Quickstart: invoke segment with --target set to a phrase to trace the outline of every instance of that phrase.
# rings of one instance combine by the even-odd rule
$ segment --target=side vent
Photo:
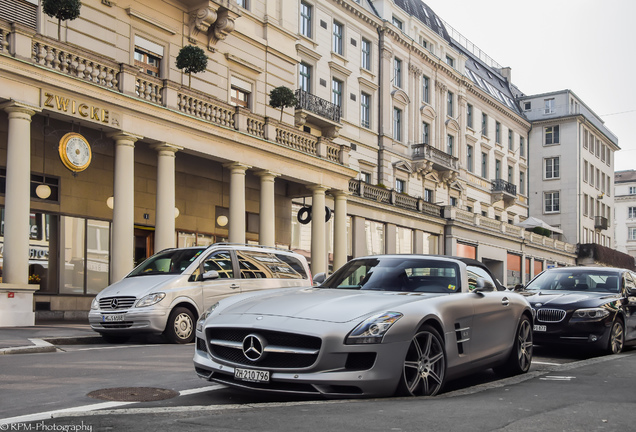
[[[465,354],[464,344],[470,340],[470,327],[461,327],[460,323],[455,323],[455,332],[457,341],[458,351],[459,355]]]

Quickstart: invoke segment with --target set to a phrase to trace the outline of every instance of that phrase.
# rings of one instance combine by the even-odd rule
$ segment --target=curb
[[[27,346],[15,347],[0,349],[0,355],[20,354],[56,352],[58,349],[55,345],[80,345],[87,344],[100,343],[104,340],[99,336],[83,336],[81,337],[56,337],[40,339],[29,339],[29,341],[35,345]]]

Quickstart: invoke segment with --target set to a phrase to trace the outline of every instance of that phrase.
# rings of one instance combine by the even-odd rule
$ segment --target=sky
[[[621,150],[615,153],[614,166],[615,171],[636,169],[636,137],[631,133],[636,124],[636,51],[633,44],[636,44],[636,0],[536,0],[530,1],[508,0],[424,0],[426,4],[446,22],[501,65],[512,69],[512,81],[524,94],[531,95],[567,89],[572,91],[595,113],[605,122],[605,126],[617,136]]]

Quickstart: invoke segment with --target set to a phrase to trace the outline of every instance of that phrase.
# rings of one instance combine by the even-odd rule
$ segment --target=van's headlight
[[[142,298],[137,302],[136,307],[145,307],[153,305],[161,301],[167,295],[164,293],[154,293],[146,296]]]
[[[209,308],[203,313],[201,315],[197,322],[196,330],[200,332],[203,331],[203,326],[205,321],[212,313],[217,307],[220,304],[217,302]]]
[[[95,310],[99,309],[99,302],[97,298],[94,298],[92,301],[91,306],[91,310]]]
[[[387,312],[372,316],[356,326],[347,337],[345,343],[348,344],[366,344],[381,343],[384,336],[391,326],[403,316],[403,314],[396,312]]]

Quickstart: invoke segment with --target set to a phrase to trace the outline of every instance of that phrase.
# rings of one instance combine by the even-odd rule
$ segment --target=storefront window
[[[518,255],[508,253],[507,258],[507,286],[510,288],[522,283],[521,274],[521,269],[522,257]]]
[[[109,221],[89,220],[87,222],[87,235],[86,272],[87,276],[86,281],[86,294],[96,294],[109,285],[110,226]]]
[[[396,227],[396,253],[401,253],[408,254],[413,253],[412,230],[407,228],[400,227]]]
[[[476,259],[477,254],[476,253],[476,246],[469,245],[460,243],[457,243],[457,256],[467,258]]]
[[[527,284],[531,279],[531,260],[530,258],[526,258],[525,261],[526,262],[525,267],[525,281],[523,281]]]
[[[424,232],[423,235],[423,249],[422,254],[438,254],[438,236],[436,235]]]
[[[62,259],[60,265],[60,288],[59,292],[65,294],[84,294],[84,282],[85,252],[84,248],[85,240],[85,220],[81,218],[67,217],[63,216],[61,226],[61,253]]]
[[[373,221],[365,220],[365,227],[366,237],[367,253],[368,255],[381,254],[385,253],[385,227],[383,223]]]

